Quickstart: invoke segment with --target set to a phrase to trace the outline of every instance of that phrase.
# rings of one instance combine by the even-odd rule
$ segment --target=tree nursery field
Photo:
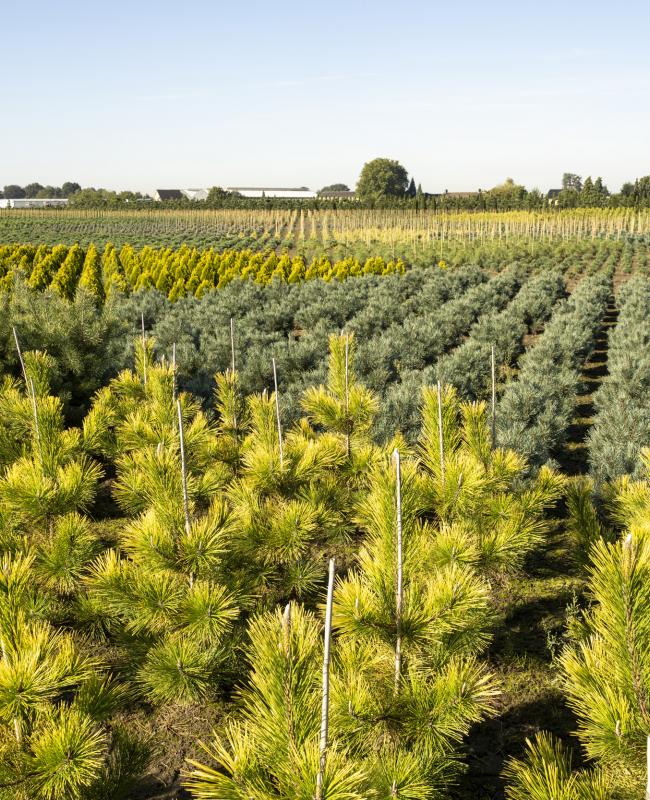
[[[272,247],[290,247],[306,252],[322,252],[323,248],[347,255],[353,255],[373,249],[368,255],[379,255],[384,251],[399,255],[411,254],[415,260],[437,254],[441,243],[460,242],[464,248],[468,242],[521,238],[526,240],[641,237],[650,235],[650,209],[620,208],[610,209],[582,208],[567,210],[492,212],[433,211],[406,209],[352,209],[344,207],[331,209],[161,209],[150,206],[131,211],[100,209],[32,210],[0,209],[0,241],[6,243],[104,245],[109,241],[118,246],[126,243],[136,247],[178,247],[184,244],[195,247],[268,249]]]
[[[650,215],[646,210],[593,210],[463,214],[390,211],[0,211],[0,800],[367,800],[627,800],[645,797],[650,704]]]

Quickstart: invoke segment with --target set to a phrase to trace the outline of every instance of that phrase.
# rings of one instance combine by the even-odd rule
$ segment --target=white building
[[[227,187],[227,191],[231,192],[235,192],[244,197],[249,198],[260,198],[265,197],[283,199],[311,199],[317,197],[317,193],[308,189],[307,187],[291,188],[263,187]]]
[[[189,188],[187,189],[181,189],[182,194],[189,200],[198,201],[205,201],[208,196],[209,190],[204,188]]]
[[[35,209],[53,207],[66,207],[68,204],[68,198],[16,198],[14,199],[0,199],[0,208],[33,208]]]

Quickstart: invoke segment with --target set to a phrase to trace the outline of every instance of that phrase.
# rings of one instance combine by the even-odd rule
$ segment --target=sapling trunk
[[[401,663],[402,655],[401,651],[402,639],[402,614],[403,580],[402,539],[401,489],[401,464],[399,451],[395,449],[393,455],[395,463],[396,489],[396,548],[397,576],[396,599],[396,632],[395,665],[394,692],[396,697],[399,691],[401,673]]]
[[[441,481],[444,488],[445,482],[445,468],[444,447],[443,424],[442,401],[442,393],[441,382],[438,380],[437,387],[438,411],[439,437],[439,449],[440,461]]]
[[[180,453],[181,459],[182,485],[183,495],[185,526],[186,534],[189,535],[190,531],[190,522],[189,505],[187,483],[187,475],[185,455],[184,436],[184,431],[181,402],[178,398],[177,403],[179,434]]]
[[[491,352],[491,371],[492,393],[491,420],[491,433],[492,447],[496,449],[496,377],[495,354],[495,349],[492,345]]]
[[[316,800],[323,800],[323,783],[326,764],[328,743],[329,699],[329,673],[333,596],[335,569],[335,559],[331,558],[329,564],[329,571],[324,640],[323,672],[322,685],[322,704],[320,738],[320,757],[316,788]]]
[[[283,444],[279,399],[277,376],[276,363],[275,358],[272,359],[273,368],[274,384],[275,396],[276,414],[278,434],[279,444],[279,450],[280,468],[283,469]]]
[[[26,387],[28,387],[28,381],[26,369],[22,354],[21,348],[19,342],[16,329],[15,327],[12,328],[17,351]]]

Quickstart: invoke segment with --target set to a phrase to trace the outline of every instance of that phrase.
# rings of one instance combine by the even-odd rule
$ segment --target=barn
[[[349,191],[320,191],[317,196],[321,199],[334,200],[352,200],[357,199],[356,192],[348,190]]]
[[[154,201],[161,202],[182,200],[186,197],[180,189],[155,189],[152,195]]]
[[[209,190],[204,188],[190,188],[186,189],[182,189],[181,191],[184,196],[188,199],[194,201],[205,201],[208,196]]]
[[[35,209],[50,208],[54,208],[58,207],[63,208],[68,205],[68,198],[14,198],[0,200],[0,208],[10,208],[23,209],[30,208]]]
[[[303,186],[298,188],[274,187],[227,187],[227,191],[238,194],[247,198],[261,198],[265,197],[281,199],[312,199],[317,197],[317,193]]]

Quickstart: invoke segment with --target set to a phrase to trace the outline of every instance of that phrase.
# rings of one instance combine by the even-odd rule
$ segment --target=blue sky
[[[3,53],[0,80],[0,184],[76,180],[85,185],[145,190],[177,186],[306,185],[315,189],[332,182],[354,183],[364,162],[379,155],[399,159],[426,191],[486,189],[507,177],[544,189],[556,186],[564,171],[602,176],[613,190],[625,180],[650,173],[650,5],[646,2],[472,2],[354,2],[223,2],[77,1],[6,0],[2,4]]]

